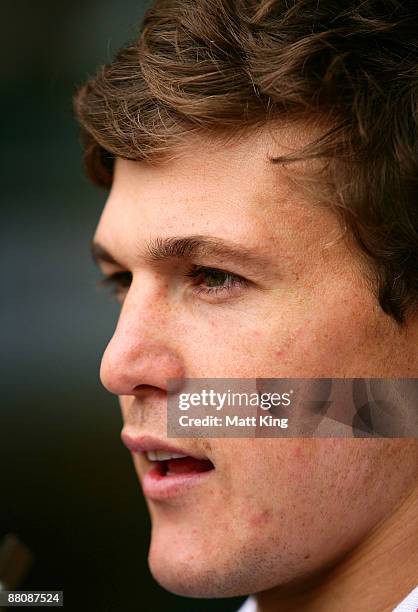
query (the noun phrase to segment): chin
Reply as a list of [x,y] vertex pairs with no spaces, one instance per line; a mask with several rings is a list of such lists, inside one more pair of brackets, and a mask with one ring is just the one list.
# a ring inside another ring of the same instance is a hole
[[225,550],[219,542],[217,550],[205,547],[197,541],[189,542],[194,533],[189,533],[189,541],[180,541],[176,536],[170,540],[154,533],[153,534],[148,559],[150,571],[155,580],[165,589],[177,595],[198,598],[215,598],[239,596],[248,594],[248,583],[241,574],[242,568],[238,567],[236,561],[231,565],[225,557]]
[[[177,595],[198,598],[223,598],[247,595],[289,583],[299,574],[288,560],[273,552],[251,541],[237,541],[221,532],[221,536],[217,538],[214,526],[206,532],[193,525],[185,529],[180,525],[164,526],[160,523],[158,528],[153,526],[148,562],[152,576],[165,589]],[[303,569],[303,560],[300,564]]]

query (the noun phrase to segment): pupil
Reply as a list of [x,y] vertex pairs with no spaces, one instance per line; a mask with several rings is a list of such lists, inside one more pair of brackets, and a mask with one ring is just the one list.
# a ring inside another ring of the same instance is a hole
[[215,287],[224,284],[226,279],[225,278],[225,273],[218,271],[214,271],[207,272],[207,277],[206,281],[208,286],[211,287]]

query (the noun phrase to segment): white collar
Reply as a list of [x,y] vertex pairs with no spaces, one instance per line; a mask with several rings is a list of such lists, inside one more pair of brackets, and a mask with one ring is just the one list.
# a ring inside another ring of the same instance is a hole
[[408,596],[395,608],[394,608],[393,612],[416,612],[418,608],[418,585],[414,590],[410,592]]
[[254,597],[248,597],[244,602],[237,612],[257,612],[257,605],[256,601]]
[[[397,607],[393,609],[393,612],[418,612],[418,586],[410,592],[406,598],[401,601]],[[237,612],[257,612],[257,606],[256,601],[254,597],[249,597],[243,604]]]

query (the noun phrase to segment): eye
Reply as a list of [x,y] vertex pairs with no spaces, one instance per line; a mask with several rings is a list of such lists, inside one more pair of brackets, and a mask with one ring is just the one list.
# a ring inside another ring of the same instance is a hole
[[114,295],[117,299],[121,301],[129,288],[132,282],[132,276],[131,272],[127,271],[119,271],[107,276],[106,276],[99,281],[100,286],[109,287],[112,295]]
[[195,266],[185,274],[192,279],[192,284],[193,290],[199,294],[218,295],[228,296],[248,285],[248,281],[240,276],[221,269],[201,266]]

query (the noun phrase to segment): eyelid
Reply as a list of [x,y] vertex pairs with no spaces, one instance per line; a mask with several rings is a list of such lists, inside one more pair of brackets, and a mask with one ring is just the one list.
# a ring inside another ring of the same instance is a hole
[[104,287],[112,287],[113,291],[117,291],[117,289],[122,287],[127,288],[129,287],[132,281],[132,273],[128,271],[118,271],[111,274],[105,275],[98,281],[99,286]]
[[[227,270],[211,266],[193,265],[184,272],[184,276],[193,279],[197,279],[202,275],[213,273],[220,273],[226,277],[224,284],[211,286],[205,286],[204,281],[194,284],[190,282],[189,287],[195,294],[215,298],[221,298],[234,297],[237,291],[249,286],[252,282],[240,275]],[[127,270],[120,270],[103,276],[97,283],[103,287],[110,287],[112,295],[120,296],[126,293],[132,283],[133,277],[131,272]]]
[[218,267],[214,266],[198,265],[194,265],[186,272],[186,276],[194,278],[198,276],[203,272],[215,272],[222,273],[229,276],[233,277],[233,278],[248,282],[244,277],[237,273],[232,272],[228,270]]
[[110,282],[127,277],[132,278],[132,274],[130,271],[126,270],[120,270],[122,271],[117,271],[106,275],[101,279],[105,282]]
[[223,269],[210,266],[194,266],[186,272],[186,276],[193,279],[199,279],[200,276],[213,272],[220,273],[227,277],[224,284],[212,286],[205,286],[204,281],[191,285],[191,289],[194,294],[205,296],[209,298],[219,299],[231,297],[237,297],[237,292],[249,286],[252,282],[239,275]]

